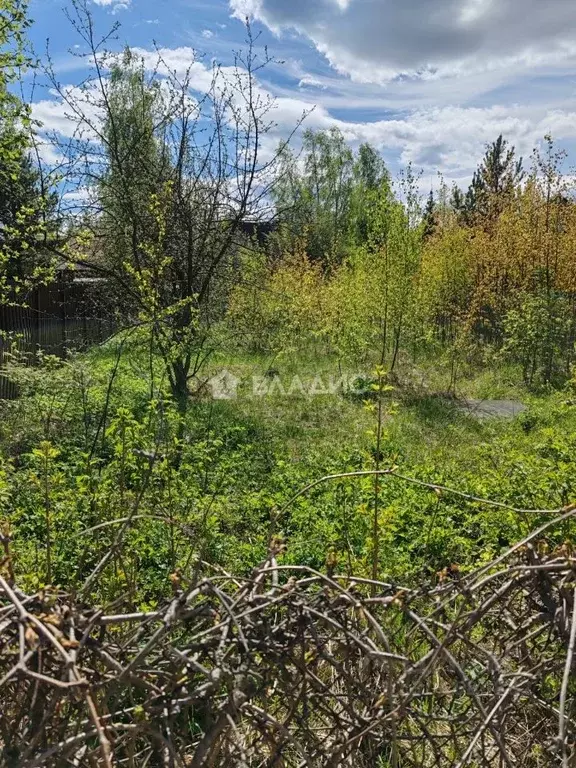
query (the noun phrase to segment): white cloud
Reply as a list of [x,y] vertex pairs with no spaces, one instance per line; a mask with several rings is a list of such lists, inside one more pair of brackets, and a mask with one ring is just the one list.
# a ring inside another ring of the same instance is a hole
[[386,153],[396,156],[402,164],[412,163],[417,170],[422,169],[427,177],[440,171],[449,179],[468,181],[484,152],[485,146],[502,133],[525,159],[529,159],[532,149],[546,134],[551,133],[556,140],[576,141],[576,111],[536,109],[519,107],[506,108],[502,107],[478,108],[448,107],[418,111],[399,118],[369,123],[335,122],[350,143],[368,141]]
[[46,99],[32,104],[32,115],[34,119],[40,121],[44,130],[48,132],[55,132],[62,136],[69,137],[73,135],[76,126],[69,114],[66,106],[59,100],[50,100]]
[[[447,180],[467,185],[488,144],[494,141],[501,132],[528,163],[533,149],[549,132],[557,141],[576,141],[576,109],[548,109],[544,107],[442,107],[408,111],[393,118],[369,122],[338,119],[320,105],[305,119],[304,128],[322,130],[338,127],[349,144],[356,146],[362,142],[368,142],[378,148],[395,168],[412,164],[416,171],[423,170],[422,184],[429,189],[431,178],[436,183],[437,172],[441,172]],[[271,156],[280,139],[291,131],[309,104],[297,98],[278,98],[274,116],[277,126],[265,139],[265,152]]]
[[448,107],[418,111],[404,117],[370,123],[343,123],[339,126],[350,140],[366,140],[383,149],[394,149],[400,152],[400,160],[428,170],[437,168],[457,174],[474,167],[484,145],[502,132],[522,149],[527,149],[533,138],[539,135],[536,125],[531,118],[499,107],[483,109],[477,108]]
[[301,88],[315,88],[324,89],[327,87],[320,80],[310,75],[305,75],[299,80],[298,87]]
[[[288,135],[314,103],[318,103],[303,125],[318,130],[337,126],[353,146],[366,140],[378,147],[393,166],[410,163],[424,170],[426,181],[441,171],[449,179],[468,181],[487,144],[501,133],[515,145],[519,153],[527,157],[538,140],[548,133],[561,140],[576,142],[576,108],[569,99],[536,100],[531,104],[474,106],[442,104],[432,106],[426,102],[417,107],[401,104],[399,108],[381,106],[389,95],[387,88],[378,99],[373,88],[367,88],[356,104],[351,95],[355,88],[363,92],[365,88],[343,81],[345,90],[334,93],[334,81],[314,77],[296,68],[293,89],[260,83],[258,93],[264,98],[276,94],[276,107],[268,116],[273,122],[271,129],[263,138],[263,157],[272,157],[280,140]],[[210,65],[196,59],[195,51],[189,47],[159,49],[159,51],[135,49],[148,69],[164,74],[174,72],[181,77],[188,73],[192,88],[201,93],[207,92],[213,83],[213,72]],[[33,105],[33,116],[44,123],[45,130],[52,130],[65,137],[73,135],[76,126],[65,106],[57,98],[44,100]],[[358,117],[358,107],[365,107],[366,103],[375,105],[370,111],[371,119]],[[92,106],[91,116],[96,123],[99,119],[96,107]],[[89,104],[96,100],[88,85]],[[351,110],[343,116],[342,107],[347,107]],[[71,89],[74,96],[82,93],[76,89]],[[158,69],[158,55],[163,62]]]
[[36,149],[41,163],[50,167],[54,167],[65,162],[65,157],[54,144],[39,137],[36,142]]
[[93,202],[95,197],[94,192],[89,189],[85,187],[80,187],[73,191],[67,192],[62,196],[65,201],[77,204],[84,204],[89,202]]
[[[54,133],[65,138],[70,138],[74,136],[88,140],[93,140],[97,137],[86,121],[81,125],[79,134],[79,120],[74,111],[55,91],[51,90],[52,99],[44,99],[31,105],[33,119],[41,122],[41,129],[43,133]],[[100,95],[100,85],[93,80],[84,84],[82,88],[70,85],[62,86],[62,93],[73,103],[81,105],[82,112],[93,127],[97,128],[102,119],[102,115],[97,103]]]
[[208,29],[204,29],[201,34],[202,34],[202,37],[206,39],[210,39],[214,37],[214,32]]
[[201,92],[209,91],[213,75],[212,70],[199,60],[196,51],[190,47],[184,46],[176,48],[160,48],[154,51],[142,48],[131,48],[134,54],[142,59],[145,67],[150,71],[156,71],[161,75],[168,75],[174,73],[181,78],[188,76],[192,87]]
[[[562,0],[415,0],[229,0],[233,15],[256,17],[280,37],[286,32],[298,32],[313,43],[332,65],[332,73],[305,53],[306,63],[290,62],[296,87],[278,83],[269,87],[286,101],[319,104],[310,120],[312,127],[338,126],[352,145],[366,140],[377,146],[394,167],[410,162],[423,170],[427,185],[439,170],[450,180],[467,183],[486,146],[501,133],[527,158],[535,144],[548,132],[562,143],[576,144],[576,112],[573,74],[576,63],[576,15],[572,2]],[[280,46],[295,39],[289,35],[279,41]]]
[[127,10],[130,6],[131,0],[93,0],[94,3],[100,6],[107,7],[111,7],[112,12],[116,13],[123,10]]
[[319,51],[326,56],[334,68],[364,82],[389,82],[398,77],[429,79],[516,67],[531,68],[558,64],[576,60],[576,13],[570,0],[459,0],[314,0],[230,0],[231,10],[238,16],[250,15],[256,17],[277,33],[287,29],[295,30],[311,39]]

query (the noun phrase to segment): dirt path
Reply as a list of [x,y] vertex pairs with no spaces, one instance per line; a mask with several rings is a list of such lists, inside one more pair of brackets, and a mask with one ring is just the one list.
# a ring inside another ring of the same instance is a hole
[[508,419],[512,419],[521,413],[527,411],[527,407],[522,402],[507,400],[485,400],[467,399],[460,404],[460,409],[464,412],[479,419],[494,419],[499,418]]

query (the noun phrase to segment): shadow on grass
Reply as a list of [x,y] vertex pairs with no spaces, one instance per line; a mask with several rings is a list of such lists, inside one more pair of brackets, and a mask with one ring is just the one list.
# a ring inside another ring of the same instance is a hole
[[457,400],[441,394],[419,394],[412,392],[410,393],[404,393],[400,398],[401,405],[408,410],[420,421],[430,425],[446,425],[460,422],[464,419],[470,421],[468,417],[462,413],[462,411]]

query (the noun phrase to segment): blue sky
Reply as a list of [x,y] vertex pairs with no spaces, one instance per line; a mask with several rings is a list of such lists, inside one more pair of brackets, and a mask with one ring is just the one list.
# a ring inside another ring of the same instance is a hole
[[[304,108],[316,107],[305,123],[311,128],[339,127],[352,145],[368,140],[379,148],[394,172],[410,161],[423,171],[422,185],[431,185],[440,171],[448,180],[466,184],[486,144],[502,132],[526,157],[535,143],[548,132],[571,153],[576,147],[576,4],[571,0],[313,0],[87,0],[99,30],[104,32],[117,21],[121,24],[116,45],[127,44],[145,53],[157,43],[175,68],[186,66],[196,50],[224,64],[231,63],[233,50],[242,47],[246,35],[241,19],[248,14],[260,36],[258,42],[284,63],[269,67],[261,77],[261,87],[277,98],[275,141],[290,131]],[[39,54],[44,50],[47,39],[60,82],[71,86],[82,79],[81,44],[64,14],[68,0],[31,0],[32,39]],[[35,114],[47,127],[66,132],[64,111],[48,90],[35,91]]]

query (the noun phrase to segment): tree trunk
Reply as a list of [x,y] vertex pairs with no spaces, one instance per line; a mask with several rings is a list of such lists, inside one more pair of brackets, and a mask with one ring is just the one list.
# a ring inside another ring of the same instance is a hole
[[170,378],[171,384],[171,392],[178,409],[179,415],[185,416],[187,412],[189,401],[189,395],[188,382],[189,368],[183,360],[178,360],[172,363],[172,374]]

